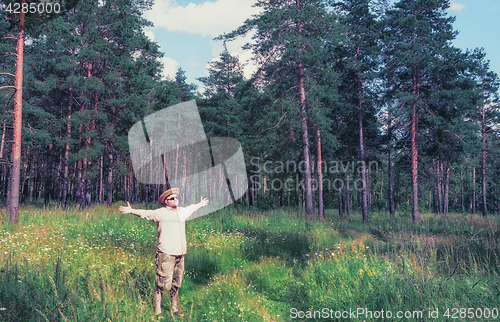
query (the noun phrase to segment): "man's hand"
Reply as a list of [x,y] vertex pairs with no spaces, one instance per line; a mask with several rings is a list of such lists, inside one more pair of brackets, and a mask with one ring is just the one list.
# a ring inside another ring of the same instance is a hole
[[209,200],[207,198],[203,198],[202,196],[200,203],[198,205],[201,207],[207,206],[209,204]]
[[128,201],[126,208],[125,206],[121,206],[119,207],[119,211],[123,214],[127,214],[132,213],[133,209],[130,205]]

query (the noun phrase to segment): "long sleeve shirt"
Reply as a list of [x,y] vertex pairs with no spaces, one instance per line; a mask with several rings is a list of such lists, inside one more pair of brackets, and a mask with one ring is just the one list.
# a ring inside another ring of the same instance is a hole
[[137,215],[143,219],[151,220],[157,223],[158,229],[158,239],[157,250],[170,255],[182,255],[186,254],[187,244],[186,245],[185,222],[199,207],[197,204],[182,208],[179,207],[175,210],[167,207],[163,207],[155,210],[138,210],[134,209],[132,213]]

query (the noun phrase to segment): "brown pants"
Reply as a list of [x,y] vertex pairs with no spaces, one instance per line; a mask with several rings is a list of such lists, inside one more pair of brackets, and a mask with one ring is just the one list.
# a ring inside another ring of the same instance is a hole
[[182,280],[184,273],[184,259],[183,255],[170,255],[157,251],[155,259],[156,264],[157,268],[156,275],[156,286],[163,290],[163,291],[171,289],[173,284],[177,288],[181,288]]

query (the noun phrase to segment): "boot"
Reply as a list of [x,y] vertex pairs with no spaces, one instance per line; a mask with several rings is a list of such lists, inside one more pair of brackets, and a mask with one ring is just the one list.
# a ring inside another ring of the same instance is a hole
[[172,313],[179,317],[184,317],[184,314],[180,311],[180,307],[178,293],[178,288],[174,286],[173,285],[170,291],[171,301],[171,305]]

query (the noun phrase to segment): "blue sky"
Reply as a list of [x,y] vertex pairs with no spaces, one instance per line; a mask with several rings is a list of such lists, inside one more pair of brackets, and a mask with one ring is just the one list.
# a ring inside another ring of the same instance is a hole
[[[153,9],[145,14],[146,18],[154,23],[155,27],[146,29],[146,34],[161,46],[161,50],[165,55],[163,59],[164,67],[164,74],[172,77],[179,67],[186,71],[189,83],[201,84],[195,78],[207,75],[206,68],[209,62],[217,58],[223,49],[222,43],[211,40],[222,33],[232,31],[242,24],[244,20],[259,11],[251,6],[254,0],[220,0],[214,1],[190,0],[156,0]],[[496,34],[500,29],[500,0],[453,0],[448,13],[456,18],[454,29],[460,32],[454,42],[455,46],[464,50],[483,46],[490,62],[490,69],[500,75],[500,37]],[[231,54],[237,54],[243,62],[250,58],[251,54],[242,50],[241,46],[250,39],[238,39],[228,45],[228,49]],[[253,71],[252,63],[248,63],[246,69],[247,76]]]

